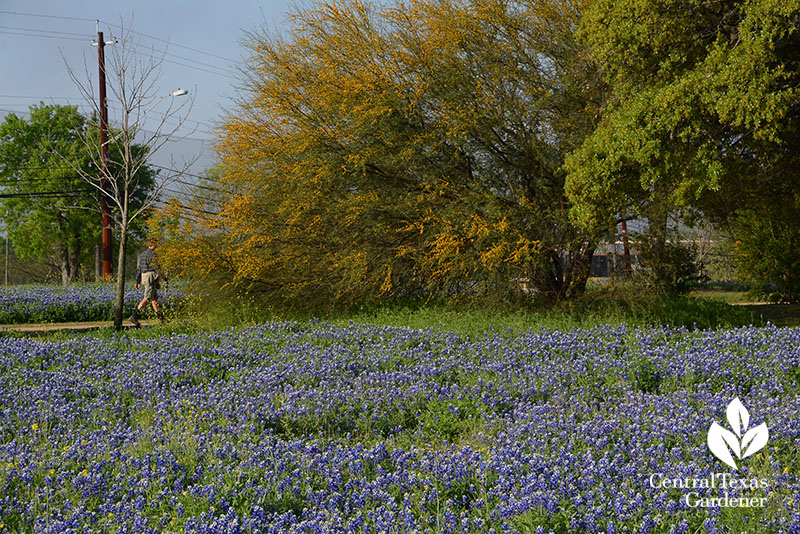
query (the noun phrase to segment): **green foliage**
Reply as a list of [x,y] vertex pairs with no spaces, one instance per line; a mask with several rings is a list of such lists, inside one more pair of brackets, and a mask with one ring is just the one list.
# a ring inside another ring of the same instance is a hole
[[630,281],[621,281],[589,293],[582,299],[569,305],[558,308],[565,315],[580,318],[583,324],[589,326],[606,323],[617,324],[624,323],[638,325],[648,325],[665,324],[690,328],[727,328],[753,324],[763,324],[763,320],[751,311],[716,300],[678,295],[671,295],[652,291],[648,281],[642,278],[635,278]]
[[355,321],[359,323],[382,324],[423,329],[431,328],[447,331],[455,331],[472,336],[479,336],[490,330],[498,332],[526,332],[531,328],[545,327],[558,329],[589,328],[604,324],[652,325],[661,324],[691,328],[726,328],[765,323],[758,315],[749,310],[712,299],[654,293],[644,282],[639,280],[629,283],[619,283],[591,290],[580,298],[550,307],[541,307],[474,304],[470,305],[454,304],[446,301],[402,300],[381,303],[374,306],[326,315],[326,319],[337,322]]
[[759,294],[777,302],[800,302],[800,201],[784,198],[782,202],[763,210],[754,210],[742,213],[734,225],[735,247],[735,259],[740,272],[744,279],[754,284]]
[[613,220],[622,212],[650,217],[653,211],[695,206],[719,226],[734,230],[742,246],[739,264],[751,280],[772,285],[783,300],[797,299],[796,274],[800,253],[796,241],[797,199],[800,192],[800,116],[797,112],[800,74],[800,4],[762,0],[712,2],[639,0],[600,0],[592,3],[581,22],[580,37],[600,65],[612,93],[596,130],[566,160],[568,198],[575,202],[572,217],[587,224]]
[[686,292],[690,289],[692,284],[702,280],[703,264],[699,259],[695,245],[672,240],[662,241],[655,240],[645,234],[640,236],[638,247],[641,257],[641,264],[642,272],[636,275],[646,277],[647,281],[655,291],[673,294]]
[[[664,3],[653,0],[600,1],[592,4],[582,22],[581,36],[603,67],[614,94],[597,129],[569,161],[568,193],[579,203],[574,214],[583,220],[612,215],[627,204],[639,207],[661,189],[673,204],[684,205],[705,201],[707,207],[729,208],[735,194],[767,178],[775,180],[797,156],[786,148],[796,144],[797,120],[792,110],[797,96],[798,35],[796,28],[800,8],[794,3],[778,3],[769,1]],[[778,167],[764,168],[767,160]]]
[[[14,114],[8,114],[0,127],[0,174],[3,192],[21,196],[1,199],[0,216],[4,220],[17,255],[24,259],[40,259],[54,257],[62,272],[62,281],[66,284],[76,275],[80,263],[89,260],[100,229],[99,215],[90,210],[97,207],[97,196],[92,192],[85,192],[89,187],[80,177],[74,166],[91,173],[90,157],[85,150],[80,138],[87,127],[87,120],[72,106],[48,106],[43,104],[30,107],[30,118],[26,120]],[[68,195],[52,192],[79,192]]]
[[[0,128],[0,187],[4,193],[14,195],[0,201],[0,218],[4,220],[17,255],[23,259],[53,262],[61,270],[62,282],[66,285],[74,279],[80,267],[94,264],[94,246],[99,240],[101,225],[98,190],[89,181],[99,183],[99,173],[93,153],[99,145],[98,125],[81,115],[75,106],[39,105],[30,107],[30,117],[26,120],[14,114],[7,115]],[[141,205],[154,184],[154,172],[146,166],[137,171],[136,185],[131,192],[130,206],[135,209]],[[109,172],[116,177],[121,171],[118,163],[122,158],[122,148],[113,142],[109,146]],[[134,143],[129,149],[139,157],[147,152],[145,147]],[[132,230],[134,236],[141,236],[141,225],[135,225]]]
[[658,392],[663,378],[661,373],[656,365],[651,361],[645,359],[637,362],[633,382],[634,388],[642,393],[653,394]]

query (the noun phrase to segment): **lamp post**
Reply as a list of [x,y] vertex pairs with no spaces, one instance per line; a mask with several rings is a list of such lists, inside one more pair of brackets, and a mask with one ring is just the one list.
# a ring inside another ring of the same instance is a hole
[[[98,31],[98,40],[95,44],[98,48],[99,76],[100,139],[101,181],[101,194],[100,205],[102,221],[101,245],[102,267],[102,281],[109,281],[112,274],[112,236],[110,211],[107,198],[110,175],[108,169],[108,113],[106,93],[104,50],[105,44],[116,44],[116,39],[105,41],[102,32]],[[153,107],[166,98],[183,96],[189,93],[183,89],[177,89],[163,96],[155,103]]]

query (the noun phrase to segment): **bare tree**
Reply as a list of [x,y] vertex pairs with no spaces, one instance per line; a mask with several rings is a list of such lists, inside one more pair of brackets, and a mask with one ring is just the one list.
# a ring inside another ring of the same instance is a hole
[[[193,130],[185,128],[188,114],[194,104],[194,94],[176,104],[173,97],[186,95],[188,91],[180,90],[165,92],[159,84],[166,53],[143,47],[133,31],[121,24],[121,32],[108,49],[104,71],[108,89],[107,99],[114,114],[105,144],[87,133],[83,141],[100,173],[88,173],[83,169],[76,168],[82,179],[98,191],[101,197],[110,207],[119,242],[116,278],[117,287],[114,320],[114,327],[119,330],[122,326],[125,283],[126,249],[132,222],[150,211],[160,199],[166,186],[178,179],[198,158],[183,162],[179,166],[173,159],[169,170],[152,173],[154,183],[144,191],[140,179],[151,158],[169,144],[192,134]],[[88,63],[84,57],[85,76],[78,76],[65,59],[70,77],[101,121],[106,117],[99,101]],[[114,146],[116,155],[113,161],[106,161],[109,146]],[[102,33],[98,32],[99,41],[103,39]]]

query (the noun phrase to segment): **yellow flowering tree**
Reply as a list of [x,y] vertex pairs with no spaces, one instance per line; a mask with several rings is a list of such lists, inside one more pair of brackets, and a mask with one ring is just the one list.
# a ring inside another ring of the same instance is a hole
[[225,282],[302,304],[357,302],[390,295],[424,295],[507,294],[517,289],[522,278],[548,299],[566,298],[584,290],[597,230],[578,229],[569,222],[562,164],[565,153],[580,144],[593,125],[603,91],[598,75],[572,37],[582,10],[580,0],[510,1],[415,0],[385,8],[351,0],[317,4],[292,16],[293,30],[283,39],[259,30],[249,35],[250,57],[246,64],[240,105],[227,116],[218,148],[223,170],[220,185],[231,192],[215,216],[197,215],[171,234],[182,236],[168,254],[188,272],[222,272]]

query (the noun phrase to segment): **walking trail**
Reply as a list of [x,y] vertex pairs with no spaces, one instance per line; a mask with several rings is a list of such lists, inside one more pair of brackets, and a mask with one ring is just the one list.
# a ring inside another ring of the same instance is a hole
[[[0,332],[47,332],[65,330],[82,331],[113,327],[113,321],[93,321],[91,322],[50,323],[42,324],[18,324],[0,325]],[[134,325],[127,320],[123,320],[123,329],[135,329]],[[157,322],[154,320],[140,320],[141,326],[149,326]]]

